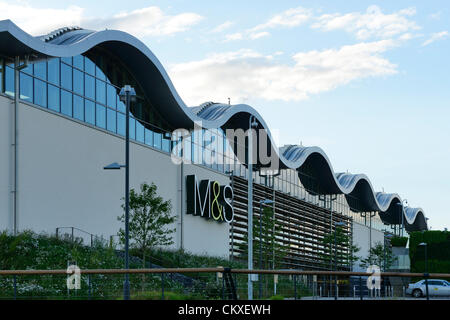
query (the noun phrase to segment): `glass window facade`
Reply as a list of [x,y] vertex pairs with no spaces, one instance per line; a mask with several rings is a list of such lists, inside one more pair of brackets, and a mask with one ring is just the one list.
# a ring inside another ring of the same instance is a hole
[[5,74],[4,93],[10,96],[14,97],[15,91],[14,72],[13,66],[10,64],[6,64],[4,70]]
[[20,77],[20,99],[33,103],[33,78],[27,74],[21,72]]
[[4,92],[4,85],[3,87],[4,81],[4,65],[3,67],[4,62],[3,59],[0,58],[0,92]]
[[60,110],[60,89],[57,87],[49,84],[47,87],[48,91],[48,108],[54,111],[59,112]]
[[[247,178],[247,168],[237,159],[229,142],[221,129],[192,131],[189,136],[177,139],[176,143],[171,141],[171,126],[167,124],[147,98],[138,83],[122,64],[121,61],[100,49],[93,49],[85,54],[72,57],[54,58],[34,63],[19,71],[20,99],[51,110],[119,135],[125,136],[125,106],[118,96],[121,87],[126,84],[133,85],[137,94],[137,101],[131,104],[130,131],[130,138],[138,142],[168,153],[172,152],[186,160],[223,173],[233,171],[234,175]],[[274,178],[273,185],[275,189],[313,204],[329,208],[331,202],[323,201],[320,197],[305,190],[298,176],[298,171],[291,169],[282,169],[280,175]],[[0,60],[0,88],[2,93],[11,96],[15,94],[13,65]],[[356,221],[367,225],[370,220],[359,213],[351,211],[345,195],[338,195],[332,203],[332,210],[350,216]],[[372,226],[378,229],[385,228],[377,214],[372,220]],[[254,173],[254,182],[266,185],[269,183],[266,178]]]

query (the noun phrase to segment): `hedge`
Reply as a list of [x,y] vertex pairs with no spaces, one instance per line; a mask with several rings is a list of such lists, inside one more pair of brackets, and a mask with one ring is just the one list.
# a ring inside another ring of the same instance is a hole
[[408,239],[407,237],[392,237],[390,240],[391,245],[394,247],[406,247],[406,246]]
[[419,246],[419,244],[423,242],[427,243],[428,272],[433,273],[450,273],[450,232],[433,230],[434,231],[416,232],[411,232],[410,237],[409,250],[411,262],[411,272],[425,272],[425,250],[424,246]]

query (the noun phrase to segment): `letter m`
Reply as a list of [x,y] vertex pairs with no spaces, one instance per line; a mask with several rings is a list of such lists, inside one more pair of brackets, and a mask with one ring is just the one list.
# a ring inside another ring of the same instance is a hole
[[210,218],[210,207],[211,203],[210,190],[210,180],[202,180],[199,184],[195,175],[190,175],[186,177],[186,184],[187,206],[187,214],[199,215],[205,218]]

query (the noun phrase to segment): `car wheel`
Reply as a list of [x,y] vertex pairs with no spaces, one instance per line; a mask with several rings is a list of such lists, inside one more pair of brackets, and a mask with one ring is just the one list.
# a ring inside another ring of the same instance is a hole
[[418,298],[420,298],[422,295],[422,293],[420,289],[417,289],[412,292],[413,297]]

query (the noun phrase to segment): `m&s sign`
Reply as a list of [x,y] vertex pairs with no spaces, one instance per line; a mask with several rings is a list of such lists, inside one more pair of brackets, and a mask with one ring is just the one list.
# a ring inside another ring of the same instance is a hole
[[187,199],[187,214],[197,215],[208,219],[212,219],[219,222],[232,222],[234,215],[234,211],[231,202],[233,198],[233,191],[230,185],[221,186],[217,181],[208,180],[210,179],[198,181],[195,175],[189,175],[186,177]]

